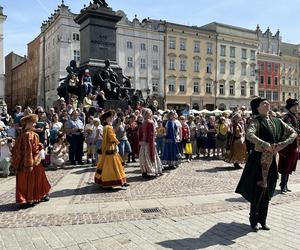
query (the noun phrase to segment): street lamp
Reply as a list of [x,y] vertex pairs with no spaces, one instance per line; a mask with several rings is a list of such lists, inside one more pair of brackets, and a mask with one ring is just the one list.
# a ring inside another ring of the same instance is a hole
[[213,81],[214,87],[214,109],[216,109],[217,103],[217,87],[218,81]]

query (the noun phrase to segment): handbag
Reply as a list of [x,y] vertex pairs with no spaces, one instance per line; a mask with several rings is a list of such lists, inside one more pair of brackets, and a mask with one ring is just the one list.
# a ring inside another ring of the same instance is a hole
[[192,145],[189,141],[187,144],[186,142],[185,149],[185,154],[191,155],[192,153]]

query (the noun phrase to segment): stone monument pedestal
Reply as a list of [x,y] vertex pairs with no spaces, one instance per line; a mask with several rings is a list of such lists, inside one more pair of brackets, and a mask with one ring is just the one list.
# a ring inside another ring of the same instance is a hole
[[80,25],[80,43],[81,57],[80,70],[89,69],[91,73],[93,81],[97,84],[99,80],[97,76],[102,70],[105,65],[104,62],[106,59],[110,59],[111,67],[118,75],[118,81],[120,85],[122,82],[122,69],[117,65],[116,58],[116,23],[120,21],[122,17],[116,14],[111,8],[97,5],[95,4],[89,4],[91,5],[81,10],[81,13],[75,18],[75,22]]

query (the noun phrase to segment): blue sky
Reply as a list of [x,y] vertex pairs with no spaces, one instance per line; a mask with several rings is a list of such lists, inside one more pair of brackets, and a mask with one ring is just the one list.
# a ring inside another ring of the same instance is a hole
[[[254,29],[258,23],[263,31],[269,26],[274,34],[279,27],[283,41],[294,43],[300,43],[300,34],[299,30],[300,24],[299,14],[300,4],[300,0],[216,0],[212,1],[206,0],[191,0],[187,1],[171,0],[107,0],[108,4],[115,10],[123,9],[131,20],[135,14],[141,19],[148,17],[156,19],[160,19],[190,25],[196,25],[200,26],[215,21],[237,26]],[[21,55],[26,55],[26,45],[39,34],[42,21],[47,19],[47,18],[62,0],[0,0],[0,5],[4,7],[4,12],[8,17],[5,24],[4,39],[4,51],[5,55],[12,51]],[[69,6],[74,13],[78,13],[82,6],[90,1],[88,0],[65,0],[65,4]]]

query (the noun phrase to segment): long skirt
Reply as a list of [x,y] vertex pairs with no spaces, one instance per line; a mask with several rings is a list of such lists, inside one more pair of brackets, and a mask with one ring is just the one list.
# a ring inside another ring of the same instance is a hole
[[[257,204],[260,198],[262,193],[262,189],[257,183],[262,180],[261,157],[262,153],[255,151],[250,154],[248,158],[240,180],[235,192],[240,194],[247,200],[252,203]],[[278,178],[277,167],[275,157],[273,157],[273,161],[269,170],[267,181],[268,185],[266,189],[266,194],[269,201],[273,197],[276,186],[277,178]]]
[[279,153],[280,158],[279,156],[278,170],[280,174],[286,175],[291,174],[296,170],[297,162],[298,162],[299,154],[297,150],[297,140],[296,140],[291,144],[289,145],[281,151]]
[[49,193],[51,187],[46,176],[44,169],[42,164],[40,163],[39,165],[35,166],[31,172],[30,171],[26,169],[21,171],[17,171],[16,176],[16,203],[21,204],[27,203],[38,202],[46,195]]
[[232,163],[238,163],[242,164],[246,162],[247,158],[247,154],[246,143],[235,142],[231,145],[229,153],[227,154],[225,158],[225,162]]
[[[122,160],[121,156],[117,152],[113,154],[106,154],[105,156],[99,155],[99,161],[95,175],[95,182],[103,187],[106,187],[121,186],[126,183],[126,177],[124,169],[124,163]],[[102,166],[99,164],[101,161],[101,157],[104,157]]]
[[169,140],[165,140],[164,148],[162,157],[161,157],[163,164],[171,166],[179,165],[180,163],[180,153],[178,145],[176,142]]
[[161,161],[157,152],[155,148],[155,160],[153,161],[151,161],[150,156],[149,144],[147,143],[141,143],[140,151],[139,155],[140,165],[142,173],[153,174],[155,175],[160,174],[162,173],[163,167]]

